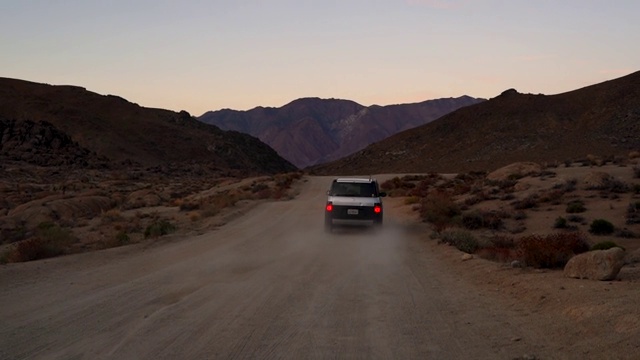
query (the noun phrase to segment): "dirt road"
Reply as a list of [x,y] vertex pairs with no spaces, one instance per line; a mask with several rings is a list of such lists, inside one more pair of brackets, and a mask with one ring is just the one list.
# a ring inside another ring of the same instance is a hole
[[191,238],[168,240],[160,244],[131,247],[0,267],[0,359],[269,359],[274,358],[453,359],[584,358],[584,354],[567,352],[562,338],[546,336],[554,325],[554,319],[515,308],[485,289],[447,269],[447,265],[425,243],[425,232],[411,223],[390,198],[387,204],[384,230],[377,232],[350,229],[332,234],[323,233],[323,202],[329,179],[319,177],[305,182],[296,200],[261,204],[249,213],[212,232]]

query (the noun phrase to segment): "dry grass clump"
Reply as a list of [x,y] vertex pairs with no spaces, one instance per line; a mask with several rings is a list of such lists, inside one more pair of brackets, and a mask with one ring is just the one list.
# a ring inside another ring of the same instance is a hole
[[431,223],[437,232],[439,232],[446,228],[454,225],[461,212],[460,208],[454,201],[450,194],[440,191],[434,191],[422,200],[420,210],[420,216],[423,221]]
[[71,245],[77,241],[69,229],[63,228],[57,224],[50,222],[43,222],[38,225],[34,237],[14,243],[2,256],[4,262],[22,262],[54,257],[67,253]]
[[459,229],[446,229],[441,232],[439,238],[441,243],[449,244],[466,253],[473,254],[480,248],[480,244],[476,238],[471,232]]
[[400,177],[397,176],[383,182],[380,185],[381,190],[386,192],[391,197],[399,197],[406,196],[423,197],[427,195],[431,186],[435,185],[438,181],[442,179],[441,175],[433,173],[434,174],[422,175],[407,175]]
[[633,224],[640,224],[640,201],[635,201],[637,202],[632,202],[627,206],[626,217],[626,224],[630,225]]
[[490,239],[488,244],[478,250],[477,253],[480,257],[488,260],[505,263],[518,259],[518,256],[516,248],[516,243],[514,238],[510,236],[500,235],[496,235]]
[[475,230],[483,228],[494,230],[498,230],[504,227],[503,219],[509,217],[509,214],[500,211],[492,210],[472,210],[474,211],[469,211],[462,214],[461,219],[462,225],[469,230]]
[[162,219],[158,219],[148,225],[144,232],[144,238],[155,238],[175,232],[177,229],[175,225],[166,220]]
[[590,248],[586,238],[581,232],[565,232],[545,235],[531,235],[520,238],[517,242],[517,250],[518,256],[526,265],[538,268],[560,268],[564,267],[570,258],[577,254],[588,251]]
[[568,203],[566,207],[565,212],[570,214],[581,213],[586,211],[585,203],[581,200],[573,200]]
[[121,221],[123,218],[121,213],[119,209],[114,208],[106,211],[101,214],[101,219],[103,224],[113,223],[114,222]]

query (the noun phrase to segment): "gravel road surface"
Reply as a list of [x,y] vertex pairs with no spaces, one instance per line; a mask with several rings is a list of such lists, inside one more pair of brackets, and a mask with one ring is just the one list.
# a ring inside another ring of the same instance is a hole
[[306,359],[350,358],[359,359],[480,359],[559,358],[553,354],[563,345],[544,335],[554,319],[538,318],[508,306],[492,294],[448,270],[447,264],[425,245],[425,231],[409,219],[404,208],[393,199],[387,200],[385,226],[381,231],[347,228],[328,235],[323,230],[323,207],[330,178],[312,177],[301,185],[301,193],[295,200],[262,204],[227,224],[206,234],[149,244],[0,267],[0,359]]

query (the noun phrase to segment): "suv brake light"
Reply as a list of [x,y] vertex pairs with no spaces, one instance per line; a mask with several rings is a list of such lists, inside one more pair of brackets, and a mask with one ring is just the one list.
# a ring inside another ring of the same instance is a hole
[[331,202],[328,202],[325,208],[327,212],[331,212],[333,210],[333,206]]
[[381,205],[377,204],[374,207],[374,211],[377,215],[378,214],[382,212],[382,208]]

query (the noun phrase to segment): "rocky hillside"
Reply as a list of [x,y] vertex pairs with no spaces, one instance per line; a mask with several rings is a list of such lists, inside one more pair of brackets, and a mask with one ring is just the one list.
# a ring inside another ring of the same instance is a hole
[[0,161],[22,161],[39,165],[108,166],[135,164],[147,167],[203,167],[213,170],[236,170],[251,173],[272,173],[294,170],[294,166],[282,158],[268,146],[252,136],[231,131],[223,131],[216,127],[202,123],[186,112],[178,113],[166,110],[145,108],[113,95],[100,95],[75,86],[56,86],[0,77]]
[[517,161],[560,162],[585,158],[590,155],[606,158],[625,157],[632,151],[640,151],[640,71],[627,76],[557,95],[523,94],[511,89],[490,100],[460,109],[426,125],[400,133],[368,147],[348,157],[315,167],[313,171],[319,174],[357,174],[408,172],[456,172],[478,170],[492,170]]
[[223,129],[240,131],[257,137],[269,145],[285,158],[301,168],[311,165],[338,159],[362,149],[370,144],[402,131],[427,123],[457,109],[483,101],[466,96],[434,100],[411,104],[366,107],[349,100],[308,98],[298,99],[280,108],[268,108],[260,107],[247,111],[224,110],[207,112],[198,119],[204,122],[215,125]]

